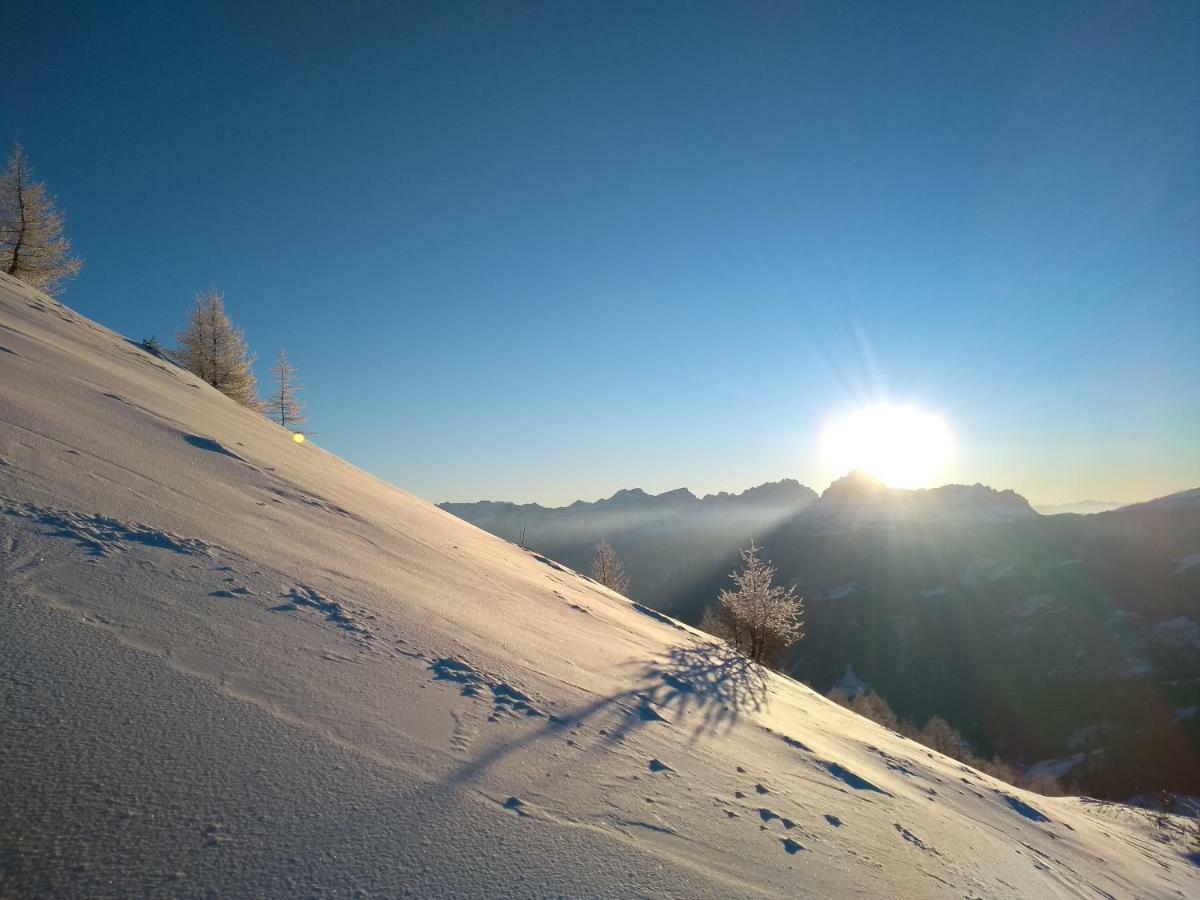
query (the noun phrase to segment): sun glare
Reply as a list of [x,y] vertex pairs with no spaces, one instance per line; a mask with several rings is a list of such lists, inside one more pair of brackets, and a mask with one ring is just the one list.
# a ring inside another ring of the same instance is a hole
[[929,486],[942,472],[953,454],[953,439],[949,428],[941,417],[912,407],[885,405],[879,405],[856,410],[827,426],[822,435],[821,446],[826,463],[838,477],[854,470],[866,472],[891,487],[916,488]]

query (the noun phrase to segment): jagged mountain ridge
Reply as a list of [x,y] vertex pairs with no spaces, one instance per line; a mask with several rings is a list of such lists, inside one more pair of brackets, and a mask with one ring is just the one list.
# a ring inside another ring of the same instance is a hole
[[684,487],[653,495],[640,488],[620,489],[610,497],[592,501],[577,500],[566,506],[547,507],[537,503],[519,504],[507,501],[442,502],[439,507],[464,517],[476,517],[481,515],[550,518],[612,510],[654,510],[662,513],[683,511],[689,514],[703,514],[716,511],[739,511],[747,513],[765,508],[795,512],[806,510],[819,511],[830,506],[856,503],[895,506],[911,516],[984,512],[1002,509],[1025,515],[1034,511],[1027,500],[1011,489],[999,490],[980,484],[970,485],[949,484],[934,488],[911,490],[887,487],[863,473],[854,472],[836,480],[821,494],[791,478],[761,484],[737,493],[721,492],[700,497]]
[[573,516],[615,511],[646,514],[660,514],[684,511],[690,514],[703,514],[716,511],[738,510],[753,511],[766,507],[799,511],[817,500],[816,492],[793,479],[783,479],[776,482],[768,482],[735,494],[723,492],[699,497],[684,487],[653,495],[640,488],[619,489],[612,496],[594,501],[577,500],[564,507],[547,507],[537,503],[518,504],[506,501],[445,502],[438,504],[440,508],[464,517],[484,515],[522,517],[524,521],[554,518],[563,521]]
[[564,507],[546,507],[536,503],[519,504],[506,501],[443,502],[438,507],[503,537],[518,540],[523,532],[527,540],[537,539],[544,531],[593,538],[648,528],[678,531],[716,531],[733,529],[742,534],[771,529],[795,515],[853,515],[862,520],[889,519],[905,520],[972,517],[1018,518],[1038,515],[1024,498],[1010,490],[999,491],[983,485],[946,485],[933,489],[909,490],[888,488],[863,473],[850,473],[832,484],[821,494],[791,478],[760,484],[736,494],[724,492],[699,497],[684,487],[653,495],[640,488],[620,489],[610,497],[594,501],[578,500]]

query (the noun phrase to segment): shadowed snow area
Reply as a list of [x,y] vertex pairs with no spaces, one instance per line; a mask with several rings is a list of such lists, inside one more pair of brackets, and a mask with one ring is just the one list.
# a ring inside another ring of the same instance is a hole
[[54,302],[0,275],[0,666],[0,896],[728,896],[1175,897],[1200,895],[1200,874],[1184,838],[1117,809],[1072,798],[1048,799],[1009,787],[857,717],[787,679],[763,671],[690,629],[393,488],[225,399],[205,384]]

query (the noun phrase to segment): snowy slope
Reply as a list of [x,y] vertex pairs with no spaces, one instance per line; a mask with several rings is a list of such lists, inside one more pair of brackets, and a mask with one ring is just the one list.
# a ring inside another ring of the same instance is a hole
[[179,896],[779,896],[1180,897],[1200,894],[1200,874],[1180,833],[1154,831],[1140,816],[1076,799],[1046,799],[1008,787],[856,717],[795,683],[748,667],[693,631],[610,593],[580,575],[476,529],[306,443],[60,305],[0,276],[0,797],[0,895]]

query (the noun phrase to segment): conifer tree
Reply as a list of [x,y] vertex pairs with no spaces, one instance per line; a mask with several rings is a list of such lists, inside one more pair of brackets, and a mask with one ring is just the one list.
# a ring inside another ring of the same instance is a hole
[[71,245],[63,235],[63,215],[56,209],[54,198],[47,194],[45,185],[33,181],[29,164],[20,145],[16,143],[10,157],[7,169],[0,177],[0,270],[53,297],[62,291],[62,282],[77,276],[84,262],[71,254]]
[[594,580],[620,594],[627,595],[629,590],[629,580],[623,571],[623,567],[620,560],[615,551],[606,539],[602,538],[595,546],[595,553],[591,568],[591,576]]
[[172,354],[177,363],[243,406],[257,410],[263,408],[256,395],[256,382],[251,369],[254,358],[249,354],[243,333],[234,327],[225,312],[222,294],[216,291],[198,295],[186,329],[176,334],[180,347]]
[[303,388],[297,379],[295,367],[291,364],[285,350],[280,350],[277,360],[272,369],[276,388],[265,404],[268,416],[285,428],[292,428],[306,421],[303,405],[298,398],[298,394]]

